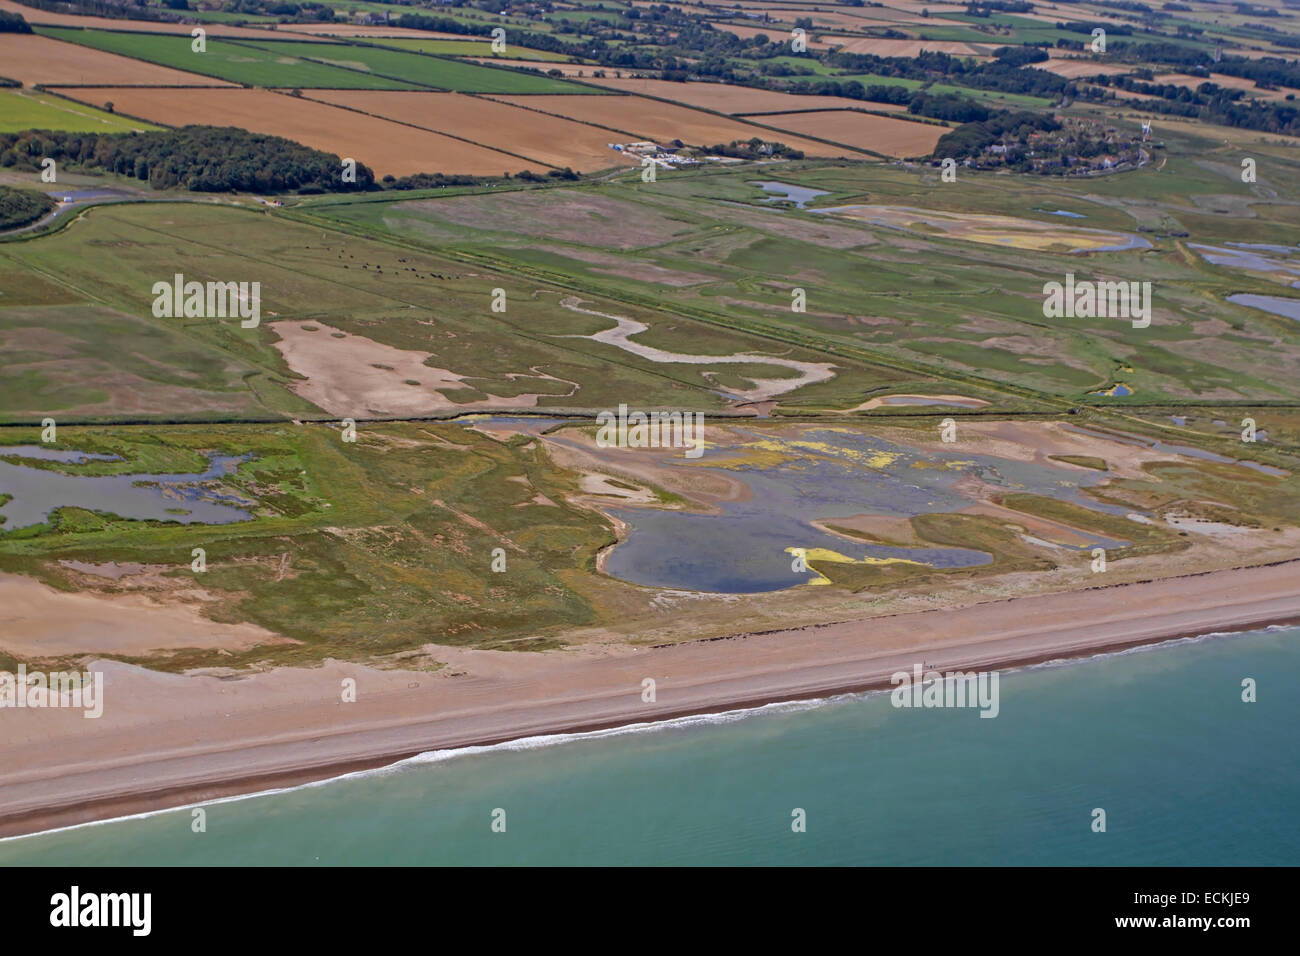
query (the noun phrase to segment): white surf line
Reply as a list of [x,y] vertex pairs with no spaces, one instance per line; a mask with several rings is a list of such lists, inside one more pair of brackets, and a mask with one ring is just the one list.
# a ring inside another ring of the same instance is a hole
[[558,337],[581,338],[611,345],[656,363],[705,365],[718,364],[764,364],[794,369],[800,373],[796,378],[776,379],[751,379],[757,387],[746,390],[721,388],[721,390],[748,401],[763,400],[795,390],[809,384],[825,381],[833,377],[836,366],[830,363],[814,363],[750,353],[735,353],[715,356],[670,352],[631,341],[630,337],[648,330],[649,326],[644,323],[624,317],[585,309],[578,304],[582,301],[574,297],[567,297],[559,303],[569,310],[610,320],[616,323],[615,327],[590,335],[567,335]]

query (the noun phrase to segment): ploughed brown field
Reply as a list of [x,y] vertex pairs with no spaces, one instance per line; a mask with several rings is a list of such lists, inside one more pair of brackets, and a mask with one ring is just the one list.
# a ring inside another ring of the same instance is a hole
[[168,125],[183,125],[199,117],[212,126],[238,126],[250,131],[281,136],[364,163],[380,175],[391,174],[399,176],[423,172],[438,172],[496,176],[527,170],[545,172],[545,165],[435,133],[293,95],[254,89],[226,89],[176,90],[120,87],[108,89],[68,88],[59,92],[96,106],[111,100],[117,112]]
[[762,122],[798,133],[828,139],[898,158],[916,157],[930,154],[939,138],[949,131],[947,127],[935,124],[925,124],[865,113],[842,110],[831,110],[762,116]]
[[[541,95],[493,95],[494,99],[602,126],[618,134],[610,142],[647,139],[663,142],[679,139],[690,145],[705,146],[757,137],[770,141],[779,141],[810,156],[864,158],[862,154],[851,149],[784,134],[779,131],[682,106],[630,95],[545,94]],[[775,126],[765,117],[761,122],[767,126]]]
[[0,75],[17,80],[30,87],[36,84],[55,85],[117,84],[126,85],[195,85],[228,87],[234,85],[217,79],[152,64],[66,42],[28,34],[0,33]]
[[591,83],[620,91],[671,100],[691,106],[733,114],[745,114],[812,109],[858,109],[878,111],[904,111],[906,106],[855,100],[845,97],[791,94],[713,82],[674,82],[654,79],[605,77],[589,79]]
[[454,93],[413,91],[323,90],[305,94],[314,99],[460,137],[556,167],[570,167],[581,172],[634,163],[628,155],[609,148],[618,139],[614,134],[596,127],[483,98]]

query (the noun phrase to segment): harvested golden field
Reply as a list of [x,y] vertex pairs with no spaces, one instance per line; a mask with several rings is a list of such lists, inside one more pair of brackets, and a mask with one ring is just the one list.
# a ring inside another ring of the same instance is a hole
[[[0,33],[0,74],[19,81],[29,87],[36,84],[59,85],[113,84],[118,85],[194,85],[228,87],[233,84],[208,77],[172,69],[70,43],[30,34]],[[113,97],[103,96],[93,102],[98,105]]]
[[207,124],[237,126],[254,132],[277,135],[348,158],[354,158],[372,168],[377,175],[392,174],[398,176],[424,172],[436,172],[493,175],[546,168],[514,156],[435,133],[299,97],[264,90],[248,89],[151,89],[137,88],[64,89],[59,92],[93,104],[113,100],[118,112],[159,123],[181,126],[199,116]]
[[614,131],[610,143],[647,139],[663,142],[680,139],[689,145],[705,146],[758,136],[769,141],[777,140],[810,156],[866,158],[855,151],[783,134],[778,131],[681,106],[629,95],[546,94],[492,96],[498,100],[543,111],[598,125]]
[[[21,14],[29,24],[109,29],[137,32],[190,34],[196,25],[155,21],[72,15],[41,10],[16,3],[11,0],[0,0],[0,11]],[[275,35],[264,28],[255,28],[213,23],[202,24],[208,36],[235,37],[264,40]]]
[[[710,21],[710,25],[716,29],[732,33],[744,39],[749,39],[760,34],[767,36],[771,40],[781,40],[789,38],[789,30],[779,24],[770,24],[765,27],[735,24],[718,21]],[[831,44],[810,36],[807,40],[807,49],[828,49]]]
[[905,111],[905,106],[861,101],[843,97],[790,94],[720,83],[702,82],[681,83],[654,79],[608,77],[591,79],[593,84],[626,92],[668,99],[691,106],[733,114],[748,114],[809,109],[854,109],[888,111]]
[[1106,64],[1089,58],[1053,56],[1050,60],[1030,65],[1036,68],[1043,69],[1068,79],[1101,75],[1121,75],[1132,71],[1132,66]]
[[426,129],[447,133],[556,167],[568,166],[580,172],[634,164],[633,158],[609,148],[613,134],[589,125],[486,99],[462,94],[418,91],[322,90],[306,94],[314,99],[419,126]]
[[1205,137],[1211,140],[1221,140],[1225,146],[1240,147],[1275,144],[1294,149],[1298,139],[1284,134],[1231,127],[1194,120],[1179,119],[1148,111],[1130,114],[1125,114],[1124,118],[1137,122],[1144,118],[1151,118],[1153,137],[1159,137],[1163,132],[1171,129]]
[[814,136],[899,158],[925,156],[932,152],[937,141],[949,129],[945,126],[907,121],[890,117],[840,110],[832,110],[768,116],[763,118],[763,122],[810,136]]
[[996,45],[973,44],[955,41],[884,39],[838,36],[823,34],[820,42],[827,46],[840,48],[840,52],[888,57],[915,57],[924,52],[942,52],[958,56],[986,56]]

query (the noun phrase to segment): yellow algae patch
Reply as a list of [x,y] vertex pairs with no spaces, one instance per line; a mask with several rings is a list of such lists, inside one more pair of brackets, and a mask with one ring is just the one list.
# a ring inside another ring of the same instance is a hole
[[1124,233],[1081,227],[1074,227],[996,214],[954,213],[897,206],[869,205],[852,205],[818,210],[824,213],[925,234],[1011,248],[1042,251],[1063,247],[1072,251],[1086,251],[1110,248],[1144,248],[1143,241]]
[[910,467],[920,469],[957,470],[963,468],[976,466],[976,462],[969,460],[937,461],[918,460],[911,462]]
[[[848,448],[821,441],[785,438],[766,438],[743,444],[741,456],[717,463],[717,467],[737,467],[743,464],[777,465],[785,461],[801,457],[799,453],[812,453],[828,457],[845,459],[872,469],[886,469],[901,457],[900,453],[876,449],[866,450]],[[840,429],[846,433],[854,433],[850,430]]]
[[761,448],[750,445],[745,445],[727,449],[731,453],[725,460],[718,460],[706,456],[687,463],[712,468],[721,468],[735,470],[746,468],[768,469],[776,467],[794,459],[796,456],[784,450]]
[[814,562],[822,562],[861,565],[888,565],[903,564],[921,567],[931,567],[926,563],[900,558],[884,558],[868,556],[858,560],[830,549],[814,548],[788,547],[786,553],[802,557],[806,566],[816,577],[809,580],[808,585],[830,585],[832,581],[813,567]]

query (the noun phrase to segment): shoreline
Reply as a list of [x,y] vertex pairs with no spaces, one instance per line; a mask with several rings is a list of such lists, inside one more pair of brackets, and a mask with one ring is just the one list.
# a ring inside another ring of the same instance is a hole
[[[463,651],[466,661],[491,661],[506,673],[436,675],[373,671],[339,663],[316,671],[270,672],[264,680],[314,679],[317,687],[296,689],[293,707],[261,704],[240,715],[227,694],[214,704],[184,688],[185,716],[201,725],[221,717],[247,719],[246,729],[223,727],[209,740],[143,719],[116,728],[94,727],[87,743],[84,723],[65,721],[59,734],[38,743],[57,755],[0,783],[0,837],[20,836],[312,783],[395,764],[423,753],[493,745],[540,735],[574,734],[890,688],[889,675],[922,659],[934,670],[1002,670],[1082,658],[1186,638],[1300,624],[1300,587],[1295,586],[1297,561],[1269,565],[849,621],[631,650],[592,658],[551,651],[528,660],[510,652]],[[336,675],[361,672],[364,686],[386,674],[393,689],[361,695],[368,707],[352,712],[324,699],[324,687],[337,696]],[[112,677],[147,688],[153,673],[119,664]],[[656,679],[658,702],[644,703],[640,695],[643,675]],[[7,764],[30,749],[6,740],[0,751]],[[168,675],[171,682],[245,683]],[[83,752],[57,756],[75,742],[85,744]]]
[[[313,784],[328,784],[349,775],[392,767],[421,755],[436,752],[455,752],[477,747],[487,747],[543,736],[574,736],[631,727],[650,727],[686,717],[708,716],[756,710],[768,705],[830,699],[841,696],[889,691],[893,686],[888,679],[865,684],[802,694],[741,701],[722,706],[665,713],[651,721],[616,721],[570,727],[525,735],[510,735],[474,740],[452,746],[371,757],[317,769],[285,770],[255,777],[232,780],[218,786],[204,788],[204,800],[186,799],[186,795],[198,792],[188,787],[151,794],[136,794],[96,804],[96,815],[90,819],[10,833],[8,829],[51,816],[61,816],[60,811],[42,811],[11,817],[0,816],[0,845],[9,840],[116,822],[203,805],[241,799],[252,799]],[[1014,671],[1058,660],[1063,666],[1140,647],[1155,647],[1187,639],[1236,636],[1272,627],[1300,626],[1300,615],[1283,621],[1269,621],[1205,633],[1174,634],[1169,637],[1090,648],[1068,656],[1046,655],[1023,660],[998,662],[987,666],[989,670]],[[119,802],[126,808],[121,814],[108,812]],[[744,639],[736,636],[712,640]]]

